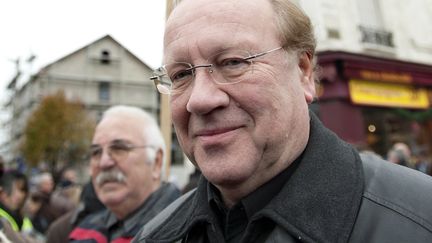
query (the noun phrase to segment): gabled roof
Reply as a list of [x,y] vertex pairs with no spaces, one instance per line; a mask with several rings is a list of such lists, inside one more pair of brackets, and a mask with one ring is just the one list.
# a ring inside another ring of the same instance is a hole
[[[25,82],[21,87],[19,87],[17,91],[23,90],[27,84],[31,83],[33,81],[39,76],[43,74],[46,71],[53,65],[65,59],[69,58],[69,57],[94,44],[105,39],[109,39],[111,40],[126,50],[127,53],[131,55],[132,58],[134,58],[140,63],[144,65],[150,69],[152,69],[150,66],[140,59],[135,55],[128,49],[111,36],[111,35],[108,34],[104,36],[68,54],[44,66],[35,74],[33,75],[27,80]],[[12,86],[16,87],[15,86],[17,81],[16,79],[12,79],[7,87]]]
[[129,54],[138,61],[150,69],[152,69],[150,66],[140,59],[128,49],[117,41],[110,35],[108,34],[104,36],[80,48],[67,55],[63,56],[63,57],[52,62],[41,68],[37,75],[44,72],[46,70],[54,64],[63,60],[84,49],[104,39],[109,39],[113,41],[120,46],[124,48],[127,52]]

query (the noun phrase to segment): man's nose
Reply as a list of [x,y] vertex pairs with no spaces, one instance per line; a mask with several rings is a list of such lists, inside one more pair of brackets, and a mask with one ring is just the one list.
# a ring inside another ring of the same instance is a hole
[[99,162],[99,167],[102,168],[108,168],[114,166],[115,162],[113,157],[111,155],[108,148],[104,149],[103,149]]
[[206,68],[200,69],[195,70],[195,74],[186,108],[187,108],[188,112],[198,114],[206,114],[219,107],[228,106],[229,100],[228,94],[221,90],[218,84],[213,80],[218,77],[212,68],[210,67]]

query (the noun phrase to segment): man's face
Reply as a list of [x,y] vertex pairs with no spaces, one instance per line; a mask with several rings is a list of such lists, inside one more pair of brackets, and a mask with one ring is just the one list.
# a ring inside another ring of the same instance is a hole
[[67,180],[74,183],[77,183],[78,179],[77,180],[77,175],[75,171],[71,169],[67,169],[63,174],[63,179]]
[[[253,70],[244,74],[243,82],[227,85],[216,84],[211,77],[220,78],[220,74],[210,73],[204,68],[196,69],[195,79],[186,90],[171,95],[172,119],[182,148],[191,161],[200,168],[207,179],[221,188],[236,188],[243,186],[250,188],[258,186],[285,168],[303,151],[309,135],[309,120],[307,103],[312,101],[315,86],[310,78],[311,67],[300,65],[297,56],[287,53],[282,49],[253,60]],[[281,46],[274,21],[272,6],[265,0],[250,1],[246,0],[233,1],[195,0],[183,2],[176,8],[167,23],[164,46],[164,63],[179,62],[186,62],[196,65],[208,63],[207,59],[223,50],[244,50],[254,54],[276,48]]]
[[11,210],[18,210],[22,208],[23,207],[28,193],[27,192],[24,188],[25,188],[24,181],[22,180],[15,180],[12,185],[12,189],[10,195],[8,195],[4,190],[2,193],[2,200],[5,205]]
[[52,192],[54,189],[54,182],[52,177],[47,175],[46,176],[45,175],[40,183],[39,187],[41,191],[48,194]]
[[[144,134],[144,122],[124,115],[120,117],[108,117],[102,120],[98,125],[96,129],[92,144],[92,150],[102,148],[99,159],[92,155],[90,166],[93,184],[98,197],[106,206],[117,213],[126,214],[137,208],[148,196],[153,190],[159,178],[160,167],[156,166],[149,161],[147,150],[152,148],[137,148],[126,151],[122,151],[125,147],[132,146],[139,146],[148,145],[149,141],[145,141]],[[115,156],[119,150],[124,155],[117,157]],[[109,146],[112,152],[108,154]]]

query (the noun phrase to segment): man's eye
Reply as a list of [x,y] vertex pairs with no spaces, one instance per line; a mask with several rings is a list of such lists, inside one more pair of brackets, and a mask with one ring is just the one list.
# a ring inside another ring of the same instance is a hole
[[101,148],[93,148],[90,150],[90,154],[92,157],[96,157],[99,156],[101,154],[102,150]]
[[129,146],[128,146],[125,144],[114,144],[110,146],[110,150],[113,151],[128,151],[130,149]]
[[188,68],[190,69],[186,69],[178,71],[171,75],[170,74],[170,78],[173,83],[185,81],[189,80],[192,77],[193,73],[192,69]]
[[249,62],[245,60],[242,58],[226,58],[221,61],[219,65],[220,66],[223,68],[243,68],[249,65]]

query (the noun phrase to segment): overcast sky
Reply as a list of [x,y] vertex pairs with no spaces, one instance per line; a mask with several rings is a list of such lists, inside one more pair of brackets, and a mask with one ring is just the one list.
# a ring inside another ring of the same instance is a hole
[[[153,68],[161,64],[163,31],[165,15],[165,0],[6,0],[0,2],[0,105],[0,122],[4,121],[5,113],[3,106],[8,94],[5,88],[15,74],[15,65],[13,60],[19,58],[24,60],[34,53],[36,58],[31,68],[23,60],[21,68],[23,72],[37,71],[42,67],[88,44],[105,35],[109,34],[127,48],[139,58]],[[1,131],[3,127],[0,127],[0,144],[4,141]]]

